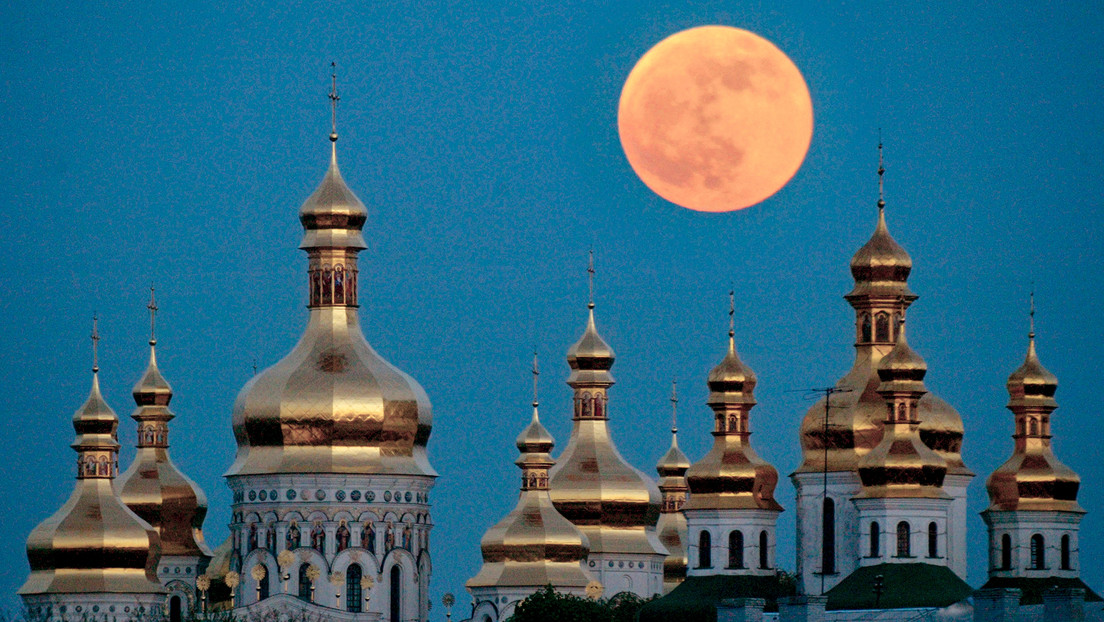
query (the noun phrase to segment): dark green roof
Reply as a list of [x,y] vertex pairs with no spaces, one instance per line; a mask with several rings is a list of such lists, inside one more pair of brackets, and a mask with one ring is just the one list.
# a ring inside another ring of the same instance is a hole
[[1021,590],[1020,605],[1034,605],[1043,603],[1042,595],[1045,590],[1053,587],[1062,588],[1079,588],[1085,590],[1085,601],[1090,602],[1097,602],[1103,600],[1079,578],[1067,578],[1049,577],[1047,578],[992,578],[980,589],[1003,588],[1013,588]]
[[[828,597],[827,610],[879,609],[945,607],[965,599],[973,593],[973,589],[947,567],[921,563],[889,563],[859,568],[826,593]],[[884,589],[879,600],[874,591],[875,579],[879,574],[883,577]]]
[[777,575],[763,576],[748,576],[717,575],[689,577],[667,595],[643,606],[639,613],[638,622],[717,622],[716,606],[722,600],[740,598],[765,598],[767,611],[777,611],[777,597],[792,595],[793,589],[784,589]]

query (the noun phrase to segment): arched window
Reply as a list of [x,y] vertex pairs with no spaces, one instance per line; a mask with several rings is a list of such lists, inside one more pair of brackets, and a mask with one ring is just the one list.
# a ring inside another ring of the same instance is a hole
[[344,292],[345,294],[345,275],[343,266],[339,264],[334,268],[334,302],[338,304],[343,304],[345,301]]
[[1042,534],[1034,534],[1030,540],[1030,568],[1040,570],[1045,569],[1045,543]]
[[269,573],[266,571],[265,575],[258,581],[259,593],[258,600],[266,600],[270,595],[270,588]]
[[936,522],[930,522],[928,528],[928,558],[938,558],[938,528]]
[[875,317],[875,341],[882,342],[887,342],[891,340],[889,330],[889,315],[884,312],[879,312]]
[[362,612],[362,600],[363,596],[361,583],[362,577],[362,571],[360,565],[354,563],[349,566],[346,571],[346,588],[345,586],[347,610],[350,612]]
[[910,525],[906,522],[903,521],[897,524],[897,557],[911,557],[910,534]]
[[823,503],[822,516],[822,563],[821,568],[823,574],[835,574],[835,529],[834,502],[831,498],[826,498]]
[[711,558],[711,538],[708,531],[702,531],[699,536],[699,568],[708,568],[712,567]]
[[759,566],[761,569],[765,569],[769,568],[769,539],[767,531],[763,529],[759,536]]
[[875,558],[876,557],[880,557],[880,525],[876,522],[872,522],[870,526],[869,541],[869,557]]
[[298,597],[302,600],[310,602],[311,592],[311,582],[308,576],[308,571],[309,565],[305,563],[300,565],[298,573]]
[[1012,566],[1012,561],[1011,538],[1009,534],[1004,534],[1001,539],[1001,563],[1000,568],[1003,570],[1010,570]]
[[860,336],[861,342],[868,343],[872,340],[872,329],[871,318],[868,313],[864,313],[861,318],[861,331]]
[[1061,569],[1066,570],[1072,570],[1071,561],[1071,544],[1069,534],[1064,534],[1061,539]]
[[738,530],[734,530],[729,534],[728,568],[744,568],[744,540],[742,532]]
[[321,301],[324,306],[332,303],[332,280],[333,276],[331,268],[327,265],[323,267],[322,278],[322,292]]
[[170,598],[169,605],[169,622],[182,622],[182,613],[181,598],[179,595],[175,595]]
[[[893,315],[893,320],[891,324],[890,330],[891,334],[894,333],[899,333],[900,328],[901,324],[902,316],[900,312],[895,312]],[[896,337],[892,340],[896,343]]]
[[1037,435],[1038,431],[1037,420],[1032,417],[1029,421],[1029,435]]
[[401,621],[402,590],[401,583],[401,570],[397,565],[392,567],[390,574],[390,621]]

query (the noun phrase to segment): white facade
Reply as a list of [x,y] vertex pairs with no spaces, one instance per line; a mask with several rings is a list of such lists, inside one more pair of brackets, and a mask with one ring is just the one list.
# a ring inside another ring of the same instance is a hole
[[[430,573],[429,537],[432,527],[428,494],[435,480],[426,476],[313,474],[291,475],[270,474],[228,477],[233,494],[231,536],[234,548],[231,554],[231,569],[241,574],[234,601],[236,608],[264,603],[265,599],[286,593],[312,604],[317,616],[334,609],[354,614],[354,619],[397,621],[428,619],[428,585]],[[294,559],[285,569],[279,566],[278,555],[288,549]],[[264,567],[264,577],[258,582],[253,576],[255,566]],[[317,579],[310,581],[311,567],[318,571]]]
[[165,595],[161,594],[123,594],[103,592],[99,593],[61,593],[21,595],[27,611],[27,620],[37,622],[140,622],[152,619],[160,619],[164,612]]
[[[827,488],[824,473],[807,472],[795,473],[790,476],[796,490],[796,529],[797,573],[800,593],[816,595],[825,593],[845,578],[858,567],[859,545],[858,512],[850,500],[862,490],[857,471],[827,472]],[[829,549],[824,549],[823,512],[826,498],[831,501],[833,531],[828,539]],[[829,572],[824,572],[826,552],[830,557],[827,564]]]
[[948,566],[947,549],[949,517],[952,501],[948,498],[858,498],[853,502],[857,511],[860,548],[858,562],[861,567],[886,563],[923,563],[941,566]]
[[[761,509],[697,509],[684,511],[688,527],[688,561],[687,576],[739,575],[770,576],[775,574],[776,523],[780,511]],[[702,550],[703,534],[707,534],[710,547],[708,555]]]
[[[664,556],[610,552],[591,552],[587,559],[585,567],[603,586],[605,597],[610,597],[622,592],[629,592],[644,598],[648,598],[663,591],[663,566]],[[653,528],[649,538],[655,538]],[[657,544],[662,551],[662,546]]]
[[1079,578],[1079,525],[1083,514],[1078,512],[1023,510],[1009,511],[987,510],[981,514],[988,528],[989,546],[989,576],[995,578],[1045,578],[1052,577]]

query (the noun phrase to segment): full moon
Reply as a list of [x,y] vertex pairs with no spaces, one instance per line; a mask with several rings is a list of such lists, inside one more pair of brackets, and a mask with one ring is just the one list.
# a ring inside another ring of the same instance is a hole
[[739,210],[760,203],[780,190],[800,168],[811,142],[813,127],[812,103],[806,83],[796,65],[770,41],[745,30],[724,26],[703,26],[676,33],[658,43],[641,58],[630,73],[621,93],[618,115],[619,136],[627,158],[634,171],[649,188],[668,201],[692,210],[714,212]]

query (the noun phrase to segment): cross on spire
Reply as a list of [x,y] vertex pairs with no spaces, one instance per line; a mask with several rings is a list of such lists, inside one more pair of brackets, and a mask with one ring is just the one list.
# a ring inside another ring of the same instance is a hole
[[93,328],[90,336],[92,343],[93,364],[92,373],[98,373],[98,341],[100,340],[100,336],[98,332],[98,314],[94,313],[93,318]]
[[333,142],[337,141],[338,135],[336,129],[336,112],[337,104],[340,99],[337,92],[336,81],[336,63],[331,61],[331,66],[332,72],[331,76],[332,80],[332,86],[331,91],[328,96],[331,102],[332,124],[332,131],[329,139]]
[[596,272],[594,265],[594,252],[592,248],[588,254],[588,266],[587,268],[588,278],[589,298],[588,307],[592,309],[594,308],[594,279]]
[[677,380],[673,379],[672,382],[672,389],[671,396],[669,399],[672,405],[672,434],[677,433],[677,405],[679,400],[677,393]]
[[730,338],[734,338],[734,289],[729,291],[730,306],[728,314],[729,316],[729,329],[728,334]]
[[878,172],[877,170],[878,177],[879,195],[878,204],[879,210],[884,209],[885,205],[884,194],[884,177],[885,171],[883,153],[883,146],[881,136],[881,130],[879,127],[878,157],[879,159]]
[[531,371],[533,379],[533,406],[536,407],[539,405],[538,396],[538,378],[540,374],[538,364],[538,354],[534,350],[532,369]]
[[149,304],[147,305],[150,315],[150,338],[149,342],[151,346],[156,345],[155,330],[155,319],[156,313],[159,309],[156,303],[155,296],[155,289],[152,283],[150,289],[151,296]]
[[1034,291],[1034,284],[1032,283],[1030,294],[1030,301],[1029,322],[1030,326],[1029,333],[1029,338],[1034,340],[1035,334],[1035,327],[1034,318],[1035,314]]

